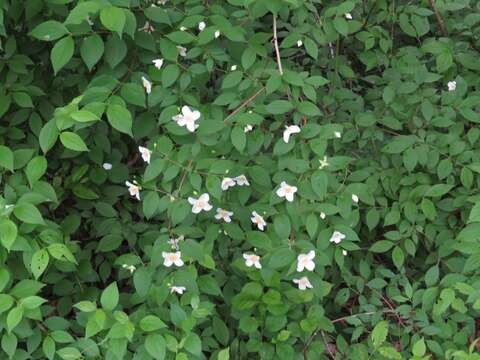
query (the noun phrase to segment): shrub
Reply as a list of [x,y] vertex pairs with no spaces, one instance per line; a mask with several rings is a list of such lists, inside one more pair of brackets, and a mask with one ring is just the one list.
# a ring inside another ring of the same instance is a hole
[[324,359],[476,359],[480,302],[479,264],[480,216],[479,86],[480,6],[475,0],[440,1],[198,0],[6,0],[0,1],[0,92],[0,172],[0,328],[2,359]]

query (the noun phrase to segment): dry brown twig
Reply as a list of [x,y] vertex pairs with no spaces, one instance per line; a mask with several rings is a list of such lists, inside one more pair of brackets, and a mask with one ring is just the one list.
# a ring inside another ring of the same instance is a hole
[[440,14],[435,4],[435,0],[429,0],[430,5],[432,9],[433,10],[438,24],[440,28],[442,33],[444,37],[448,36],[448,33],[445,26],[443,19]]
[[280,54],[278,43],[277,32],[277,26],[276,17],[277,16],[273,15],[273,41],[276,53],[277,62],[278,64],[278,68],[280,75],[283,75],[283,71]]

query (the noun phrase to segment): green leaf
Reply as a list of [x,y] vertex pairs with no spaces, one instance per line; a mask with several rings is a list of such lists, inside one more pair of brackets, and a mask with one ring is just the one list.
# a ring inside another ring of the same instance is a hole
[[145,342],[144,344],[145,348],[150,356],[152,356],[154,359],[161,360],[165,359],[166,351],[166,345],[165,340],[162,335],[158,334],[150,334],[145,338]]
[[84,142],[81,137],[76,134],[72,132],[62,132],[60,135],[60,140],[63,145],[68,149],[80,152],[85,151],[89,151],[89,150]]
[[59,355],[61,359],[66,360],[78,360],[82,359],[82,355],[79,350],[73,347],[67,347],[60,349],[57,351],[58,357]]
[[266,108],[267,112],[268,112],[275,115],[283,114],[292,110],[293,109],[293,105],[289,101],[283,100],[275,100],[267,105]]
[[47,268],[49,261],[49,255],[46,249],[43,249],[36,251],[32,257],[30,268],[36,280],[37,279],[38,279],[45,270]]
[[[41,148],[44,153],[47,153],[53,146],[57,140],[59,132],[54,118],[46,123],[42,128],[39,135],[39,143]],[[1,154],[0,157],[1,159]]]
[[0,146],[0,166],[1,166],[13,172],[14,164],[14,158],[13,153],[8,147],[1,145]]
[[344,36],[348,36],[349,30],[348,23],[344,18],[343,16],[339,16],[335,18],[334,17],[333,24],[336,31],[337,29],[337,32]]
[[16,308],[11,309],[7,316],[6,323],[7,330],[9,333],[19,324],[22,319],[23,315],[23,308],[20,306],[14,307]]
[[13,212],[16,217],[21,221],[26,222],[24,223],[31,224],[44,225],[45,223],[41,214],[37,208],[33,205],[29,203],[22,203],[15,205]]
[[64,25],[57,21],[53,20],[49,20],[38,25],[34,28],[30,34],[34,37],[39,40],[48,41],[53,41],[58,39],[69,33],[68,29]]
[[0,243],[9,251],[14,243],[17,237],[17,226],[10,220],[5,218],[0,220]]
[[127,83],[122,86],[120,93],[121,95],[128,103],[139,106],[144,107],[146,106],[146,97],[145,92],[142,86],[138,84],[134,83]]
[[270,238],[265,234],[263,232],[257,231],[250,231],[249,233],[248,231],[246,238],[247,238],[247,242],[251,244],[254,247],[262,249],[270,248],[271,246]]
[[105,310],[108,310],[113,311],[118,304],[119,298],[119,293],[116,282],[112,282],[108,287],[104,289],[101,295],[100,301],[102,306]]
[[73,55],[74,51],[74,42],[73,37],[69,36],[65,37],[57,42],[52,49],[50,57],[54,71],[55,76],[60,69],[61,69],[69,62]]
[[371,337],[374,347],[377,348],[382,345],[385,341],[387,337],[388,331],[388,322],[386,321],[380,321],[374,328],[371,334]]
[[229,360],[230,358],[230,352],[229,348],[227,348],[222,350],[218,353],[217,360]]
[[71,252],[65,244],[57,243],[53,243],[55,244],[50,244],[47,249],[52,257],[58,260],[67,262],[74,263],[76,264],[77,262],[75,258]]
[[104,53],[104,43],[102,39],[99,35],[93,34],[83,40],[81,44],[80,51],[81,57],[90,72],[95,65],[101,58]]
[[231,139],[232,143],[236,149],[240,152],[241,152],[245,149],[246,143],[247,142],[246,135],[243,129],[239,126],[235,126],[232,130],[231,135]]
[[45,157],[41,156],[37,156],[35,157],[29,161],[25,170],[26,175],[28,180],[31,187],[43,176],[47,169],[47,161]]
[[148,315],[141,319],[139,324],[141,329],[144,331],[149,332],[156,331],[162,328],[166,328],[167,326],[159,317],[152,315]]
[[382,253],[387,251],[393,247],[394,245],[394,243],[390,241],[386,240],[382,240],[375,242],[369,249],[369,251],[377,253]]
[[162,72],[161,78],[163,87],[166,88],[174,84],[180,74],[180,70],[178,66],[175,64],[170,64],[166,66]]
[[102,24],[109,30],[117,33],[121,38],[124,25],[125,27],[126,18],[125,14],[122,9],[115,6],[110,6],[102,9],[100,13],[100,19]]
[[130,112],[124,107],[120,105],[114,104],[110,104],[107,109],[107,119],[111,126],[120,132],[127,134],[133,137],[132,130],[132,125],[133,121]]
[[420,357],[424,356],[426,351],[426,346],[423,338],[422,338],[416,342],[413,347],[412,350],[413,355]]

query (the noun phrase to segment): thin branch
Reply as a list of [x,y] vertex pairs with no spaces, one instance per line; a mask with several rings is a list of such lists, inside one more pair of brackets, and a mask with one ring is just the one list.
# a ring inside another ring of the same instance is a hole
[[435,4],[435,0],[429,0],[430,5],[432,9],[433,10],[437,21],[443,35],[446,37],[448,36],[448,33],[445,26],[443,19],[440,14]]
[[238,107],[224,119],[225,124],[230,118],[231,118],[235,115],[242,109],[246,106],[262,93],[265,89],[265,87],[262,87],[261,89],[256,92],[256,93],[246,100]]
[[273,15],[273,41],[276,53],[278,68],[280,75],[283,75],[283,71],[278,44],[277,33],[277,28],[276,17],[277,16]]
[[322,338],[327,350],[332,359],[335,359],[335,355],[333,353],[330,348],[330,344],[328,343],[327,343],[325,335],[323,331],[321,331]]

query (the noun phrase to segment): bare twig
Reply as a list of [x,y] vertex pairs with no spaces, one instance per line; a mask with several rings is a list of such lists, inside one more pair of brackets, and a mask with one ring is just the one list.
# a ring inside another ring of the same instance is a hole
[[335,360],[335,356],[331,350],[330,345],[331,344],[327,343],[325,335],[323,331],[321,331],[322,338],[325,345],[326,349],[333,360],[334,358]]
[[253,95],[249,98],[247,99],[238,107],[224,119],[225,124],[230,118],[231,118],[235,115],[242,109],[246,106],[262,93],[265,89],[265,87],[262,87]]
[[278,44],[277,33],[277,28],[276,17],[277,16],[273,15],[273,41],[276,53],[277,60],[279,72],[282,76],[283,75],[283,71]]
[[429,0],[430,4],[431,7],[434,12],[435,16],[442,33],[445,37],[448,36],[448,33],[445,26],[443,19],[440,14],[435,4],[435,0]]

